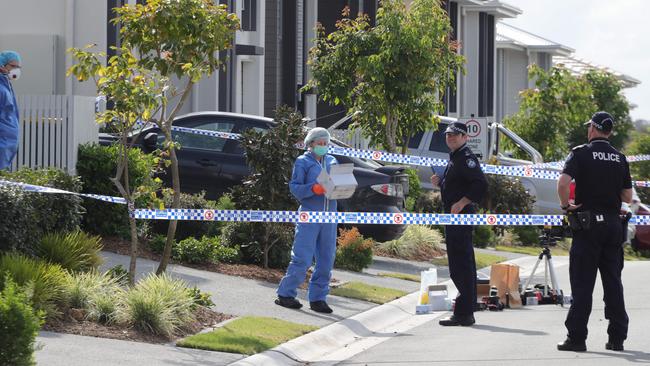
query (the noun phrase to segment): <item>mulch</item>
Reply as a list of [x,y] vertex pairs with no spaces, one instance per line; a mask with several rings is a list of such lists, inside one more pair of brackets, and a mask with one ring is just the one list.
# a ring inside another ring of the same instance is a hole
[[131,326],[118,324],[106,325],[86,320],[82,309],[70,309],[58,319],[48,319],[42,328],[42,330],[54,332],[121,340],[133,341],[156,344],[163,344],[180,339],[188,335],[196,334],[204,329],[213,327],[226,320],[233,318],[234,316],[217,312],[202,306],[197,306],[194,312],[195,320],[170,338],[141,331]]

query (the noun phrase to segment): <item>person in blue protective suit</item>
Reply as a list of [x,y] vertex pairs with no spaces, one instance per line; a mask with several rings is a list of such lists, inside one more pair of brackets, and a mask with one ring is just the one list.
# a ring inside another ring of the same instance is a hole
[[[315,258],[315,267],[309,284],[308,293],[311,309],[317,312],[326,313],[332,313],[332,309],[327,305],[326,298],[329,292],[329,283],[335,258],[336,246],[337,223],[297,223],[295,231],[295,236],[291,256],[291,261],[277,291],[278,297],[275,301],[277,305],[298,310],[302,305],[296,298],[298,286],[305,280],[306,273]],[[337,201],[326,199],[324,187],[316,181],[323,168],[329,172],[332,165],[337,164],[336,159],[327,153],[330,136],[329,132],[323,128],[313,128],[307,135],[304,141],[307,151],[295,161],[291,180],[289,184],[291,192],[300,203],[299,211],[337,211]]]
[[0,53],[0,169],[7,169],[10,165],[17,151],[18,146],[19,128],[19,114],[14,92],[10,80],[15,80],[20,77],[21,65],[21,57],[15,51],[4,51]]

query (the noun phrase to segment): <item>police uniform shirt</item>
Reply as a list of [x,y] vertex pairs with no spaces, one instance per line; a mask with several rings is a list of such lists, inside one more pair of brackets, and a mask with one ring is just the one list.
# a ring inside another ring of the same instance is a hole
[[[480,202],[487,189],[487,181],[482,171],[479,161],[466,144],[455,151],[450,153],[450,158],[444,174],[440,184],[443,203],[445,212],[451,212],[451,206],[465,196],[473,202]],[[471,205],[467,205],[463,211],[469,210]]]
[[563,173],[572,177],[575,181],[575,205],[583,204],[579,210],[590,210],[596,213],[615,214],[620,213],[621,201],[620,195],[623,189],[632,188],[629,166],[625,156],[614,148],[606,138],[594,138],[587,144],[575,147],[569,155],[564,166]]

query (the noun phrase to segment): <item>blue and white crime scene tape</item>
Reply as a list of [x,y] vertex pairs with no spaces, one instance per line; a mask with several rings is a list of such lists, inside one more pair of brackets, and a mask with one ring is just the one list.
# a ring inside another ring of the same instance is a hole
[[[448,164],[448,160],[443,159],[385,152],[379,151],[366,150],[330,145],[328,149],[329,154],[361,158],[378,161],[429,167],[436,166],[440,166],[444,167]],[[501,175],[515,177],[536,178],[540,179],[557,180],[561,173],[558,171],[553,171],[537,169],[532,166],[506,166],[485,164],[481,164],[482,170],[487,174]],[[242,135],[235,133],[231,133],[173,126],[172,130],[182,132],[229,139],[240,139]],[[650,182],[646,181],[634,181],[633,184],[639,187],[650,187]],[[550,167],[561,168],[559,161],[558,162],[546,163]],[[299,148],[304,148],[304,144],[300,143],[295,146]],[[637,156],[640,160],[643,156]]]
[[[329,223],[352,224],[387,224],[448,225],[470,225],[537,226],[541,225],[554,226],[563,226],[565,215],[478,214],[449,214],[425,213],[349,212],[288,211],[230,210],[196,209],[136,209],[130,208],[130,215],[136,219],[157,220],[221,221],[268,222],[297,223]],[[0,180],[0,185],[9,185],[19,187],[30,192],[49,194],[72,194],[114,203],[125,204],[124,198],[92,194],[84,194],[53,188],[3,180]],[[650,215],[646,216],[633,216],[630,222],[637,225],[650,225]]]
[[0,185],[6,185],[19,187],[29,192],[44,193],[48,193],[69,194],[81,196],[95,199],[108,202],[122,204],[126,204],[126,200],[121,197],[108,196],[104,195],[92,194],[80,193],[67,191],[55,188],[28,184],[24,183],[4,180],[0,180]]

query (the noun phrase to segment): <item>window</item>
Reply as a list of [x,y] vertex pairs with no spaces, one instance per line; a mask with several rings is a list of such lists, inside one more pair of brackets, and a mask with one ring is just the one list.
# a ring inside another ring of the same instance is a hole
[[437,131],[433,132],[429,148],[430,151],[437,152],[449,153],[449,149],[446,143],[445,136],[444,132],[449,125],[445,123],[439,123]]
[[409,139],[408,148],[415,149],[417,149],[419,146],[421,141],[424,134],[424,132],[419,132],[414,136]]
[[243,6],[242,11],[242,17],[241,22],[243,31],[256,31],[257,6],[257,0],[243,0],[242,2]]
[[[209,150],[219,152],[223,151],[228,139],[211,136],[206,136],[192,133],[176,131],[172,131],[172,138],[181,145],[181,149],[185,148]],[[204,130],[224,132],[232,132],[234,127],[234,123],[226,122],[209,122],[191,126],[194,128]],[[164,137],[159,134],[158,139],[159,144],[163,143]]]

